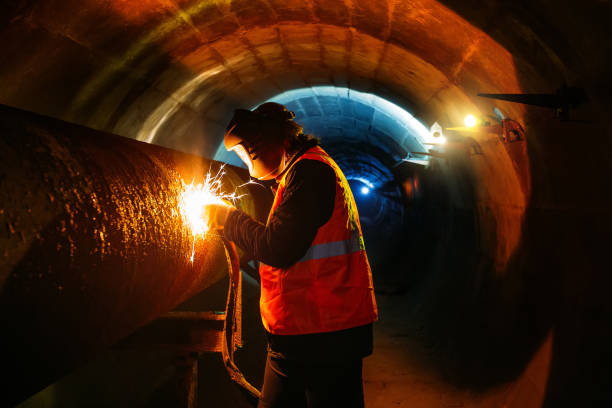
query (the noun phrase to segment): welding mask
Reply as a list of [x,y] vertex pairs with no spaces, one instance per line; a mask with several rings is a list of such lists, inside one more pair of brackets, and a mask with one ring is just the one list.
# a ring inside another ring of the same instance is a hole
[[227,127],[224,138],[225,148],[229,151],[234,151],[247,166],[251,176],[261,180],[271,180],[281,173],[285,165],[285,153],[284,144],[276,129],[272,126],[273,122],[269,117],[256,110],[237,109]]

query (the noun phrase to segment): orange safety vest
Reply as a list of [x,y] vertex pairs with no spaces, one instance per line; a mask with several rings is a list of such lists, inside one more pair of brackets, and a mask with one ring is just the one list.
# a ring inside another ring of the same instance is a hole
[[[315,160],[328,164],[336,173],[336,188],[334,209],[330,219],[320,227],[310,247],[302,258],[288,268],[278,268],[261,263],[260,268],[261,290],[260,309],[264,326],[271,334],[290,335],[329,332],[351,328],[370,323],[376,320],[378,315],[374,293],[371,269],[366,254],[356,205],[348,183],[339,167],[323,149],[317,146],[310,149],[295,161],[292,166],[301,160]],[[268,221],[282,200],[288,170],[280,180]]]

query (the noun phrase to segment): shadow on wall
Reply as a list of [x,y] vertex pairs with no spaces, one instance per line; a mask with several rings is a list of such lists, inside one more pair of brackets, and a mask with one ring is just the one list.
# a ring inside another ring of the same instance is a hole
[[550,315],[554,335],[551,366],[544,406],[576,405],[607,406],[612,402],[612,353],[609,348],[612,341],[612,329],[609,323],[612,316],[612,304],[608,289],[612,284],[610,276],[605,270],[608,238],[610,229],[609,216],[595,208],[607,192],[600,196],[606,170],[599,168],[605,161],[598,162],[596,153],[585,163],[577,164],[573,149],[578,134],[605,134],[605,130],[599,122],[589,125],[559,122],[552,114],[543,117],[541,110],[529,110],[526,122],[528,128],[531,171],[534,187],[525,222],[524,248],[528,249],[518,265],[526,268],[524,284],[541,289],[541,294],[534,290],[534,296],[547,298],[550,303],[537,310],[531,320],[542,317],[543,312]]
[[[500,202],[504,197],[498,195],[495,200],[483,192],[491,183],[500,182],[504,175],[483,172],[482,167],[489,165],[501,172],[514,170],[486,160],[507,149],[495,137],[483,144],[484,155],[477,157],[469,154],[469,149],[462,149],[463,141],[446,150],[445,159],[435,159],[428,168],[403,168],[403,177],[420,187],[417,192],[413,191],[411,204],[407,211],[405,246],[406,250],[398,254],[396,261],[405,271],[404,283],[415,288],[415,304],[407,311],[417,327],[423,327],[422,341],[431,352],[428,364],[432,364],[447,382],[459,387],[481,392],[506,383],[518,380],[553,326],[553,316],[558,290],[551,286],[553,268],[543,268],[539,257],[541,241],[534,242],[530,239],[533,220],[530,215],[516,214],[516,207]],[[513,254],[500,265],[500,260],[506,255],[496,249],[506,246],[508,237],[514,235],[509,229],[522,225]],[[543,372],[538,372],[535,382],[545,383],[549,373],[545,364]],[[505,221],[504,225],[498,225],[498,221]]]
[[[609,7],[599,2],[569,3],[560,8],[543,3],[495,4],[486,12],[474,2],[442,0],[475,26],[480,27],[516,56],[514,60],[520,88],[536,92],[551,92],[565,82],[583,87],[591,102],[571,111],[571,118],[577,122],[561,122],[554,111],[535,107],[527,109],[523,125],[526,130],[528,157],[526,161],[514,160],[519,171],[528,168],[532,187],[525,214],[520,242],[508,265],[508,281],[491,279],[490,298],[498,291],[506,302],[516,302],[520,305],[515,316],[517,328],[533,333],[533,340],[549,325],[552,331],[552,357],[543,405],[547,407],[568,406],[609,406],[612,402],[612,325],[612,301],[609,292],[612,282],[609,272],[609,235],[612,225],[609,209],[612,202],[612,194],[607,187],[612,169],[610,159],[610,129],[605,116],[612,108],[605,90],[611,87],[608,68],[612,62],[610,54],[599,43],[599,38],[609,38],[611,29],[607,18]],[[488,17],[496,7],[497,22]],[[508,29],[510,20],[516,29]]]
[[[587,162],[576,163],[576,135],[605,135],[607,131],[600,122],[578,123],[560,122],[552,112],[534,108],[528,110],[524,120],[527,131],[527,141],[507,144],[484,135],[475,136],[482,148],[482,155],[475,155],[449,147],[445,159],[435,159],[429,169],[420,173],[422,196],[407,209],[406,252],[398,255],[395,264],[405,267],[408,282],[416,283],[417,301],[410,313],[424,328],[423,340],[432,350],[432,363],[447,381],[460,387],[481,391],[514,382],[517,393],[541,392],[539,399],[544,407],[571,406],[607,406],[611,402],[612,330],[609,324],[612,308],[609,294],[610,276],[604,272],[610,224],[604,203],[610,201],[609,192],[601,192],[605,183],[606,149],[594,152]],[[514,189],[496,175],[496,171],[505,174],[511,172],[521,191]],[[499,149],[505,149],[511,167],[500,167]],[[578,113],[597,118],[597,107],[591,106]],[[534,364],[544,347],[549,356]],[[523,203],[514,199],[523,192]]]

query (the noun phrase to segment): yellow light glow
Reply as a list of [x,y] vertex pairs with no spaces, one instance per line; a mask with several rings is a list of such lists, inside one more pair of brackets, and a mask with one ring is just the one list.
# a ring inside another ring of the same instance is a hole
[[190,228],[193,235],[205,234],[208,230],[207,220],[205,214],[205,207],[210,204],[223,204],[222,201],[202,184],[190,184],[185,187],[181,195],[180,207],[180,211],[184,219],[186,225]]
[[225,173],[222,167],[214,177],[208,172],[203,183],[195,183],[187,184],[183,182],[183,188],[180,195],[179,202],[179,210],[185,226],[189,228],[193,237],[192,253],[190,259],[193,263],[195,250],[195,241],[198,235],[204,237],[209,229],[209,222],[206,212],[207,205],[215,204],[228,206],[227,201],[234,202],[242,196],[236,196],[236,193],[226,194],[221,191],[222,183],[221,179]]
[[465,116],[464,123],[466,126],[471,128],[476,126],[477,124],[477,120],[475,116],[471,114],[469,114]]

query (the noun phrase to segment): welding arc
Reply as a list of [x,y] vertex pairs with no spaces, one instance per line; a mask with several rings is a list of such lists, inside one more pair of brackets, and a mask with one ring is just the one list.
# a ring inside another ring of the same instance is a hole
[[[224,249],[227,260],[229,277],[228,294],[226,304],[226,316],[224,322],[222,346],[222,356],[225,367],[231,379],[249,393],[250,395],[258,400],[261,394],[259,390],[247,381],[242,372],[237,366],[234,361],[234,353],[236,349],[242,346],[242,304],[241,300],[242,290],[242,280],[239,257],[236,247],[234,243],[223,238]],[[229,320],[232,325],[227,325]]]

